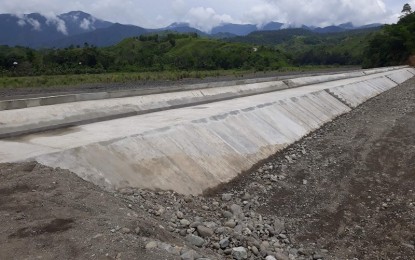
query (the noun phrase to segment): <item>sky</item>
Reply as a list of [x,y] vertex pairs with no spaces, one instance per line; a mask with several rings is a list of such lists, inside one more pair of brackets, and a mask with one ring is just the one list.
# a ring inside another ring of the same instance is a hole
[[96,17],[104,20],[126,24],[132,24],[147,28],[159,28],[167,26],[174,22],[185,22],[201,30],[208,32],[215,26],[225,23],[249,23],[256,24],[259,28],[270,21],[282,22],[294,26],[299,26],[303,24],[310,26],[326,26],[348,22],[352,22],[356,25],[361,25],[373,23],[392,23],[396,22],[405,3],[409,3],[415,10],[415,0],[173,0],[169,1],[164,0],[53,0],[0,0],[0,13],[7,13],[22,14],[36,12],[51,16],[71,11],[83,11],[91,14]]

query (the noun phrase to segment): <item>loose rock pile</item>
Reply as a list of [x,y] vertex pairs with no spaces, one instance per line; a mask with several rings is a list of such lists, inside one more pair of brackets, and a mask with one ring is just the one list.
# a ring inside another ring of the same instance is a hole
[[[269,260],[312,259],[313,251],[297,248],[292,245],[286,229],[284,220],[274,216],[267,216],[256,212],[256,208],[261,205],[259,201],[259,196],[247,192],[235,191],[225,193],[215,197],[187,196],[168,191],[160,192],[155,192],[144,190],[124,189],[119,192],[125,200],[129,207],[139,207],[155,217],[162,223],[162,227],[172,233],[184,238],[187,244],[183,247],[168,245],[155,241],[148,241],[147,249],[158,248],[163,248],[169,252],[185,259],[265,259]],[[261,168],[254,174],[261,175],[268,182],[266,177],[269,172]],[[263,184],[253,183],[254,188],[262,187]],[[274,167],[270,165],[264,167]]]

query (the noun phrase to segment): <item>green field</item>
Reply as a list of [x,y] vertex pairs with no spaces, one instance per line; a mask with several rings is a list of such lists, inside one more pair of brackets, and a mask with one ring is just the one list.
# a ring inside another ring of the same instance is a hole
[[45,87],[74,86],[86,84],[99,84],[122,83],[130,83],[146,81],[179,81],[185,79],[201,79],[213,77],[230,76],[230,77],[239,78],[249,75],[250,76],[262,76],[266,73],[268,75],[287,72],[298,72],[322,70],[326,69],[339,68],[338,66],[306,66],[302,67],[287,67],[272,71],[238,70],[221,70],[199,71],[173,71],[151,72],[119,72],[113,73],[91,74],[56,75],[33,76],[11,77],[6,76],[0,77],[0,88],[4,89],[27,88]]

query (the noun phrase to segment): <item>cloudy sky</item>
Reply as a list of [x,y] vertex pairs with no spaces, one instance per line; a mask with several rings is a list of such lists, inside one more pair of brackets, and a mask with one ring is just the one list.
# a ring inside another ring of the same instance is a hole
[[396,22],[404,4],[409,2],[415,9],[415,0],[170,0],[60,0],[0,0],[0,13],[14,13],[19,14],[35,12],[39,12],[50,16],[70,11],[81,10],[89,13],[99,18],[110,21],[137,25],[148,28],[158,28],[166,26],[174,22],[188,22],[193,26],[206,31],[217,25],[228,22],[237,23],[253,23],[259,26],[271,21],[275,21],[297,25],[304,24],[318,26],[326,26],[350,21],[357,25],[379,22],[384,23],[392,23]]

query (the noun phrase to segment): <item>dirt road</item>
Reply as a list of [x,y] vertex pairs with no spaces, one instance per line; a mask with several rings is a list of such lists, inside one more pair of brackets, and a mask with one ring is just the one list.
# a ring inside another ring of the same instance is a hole
[[265,259],[374,259],[415,259],[415,78],[367,102],[350,113],[339,118],[280,153],[261,163],[250,172],[202,197],[186,197],[170,192],[156,192],[137,190],[123,190],[115,193],[104,191],[66,171],[44,167],[35,163],[5,164],[0,166],[0,259]]

